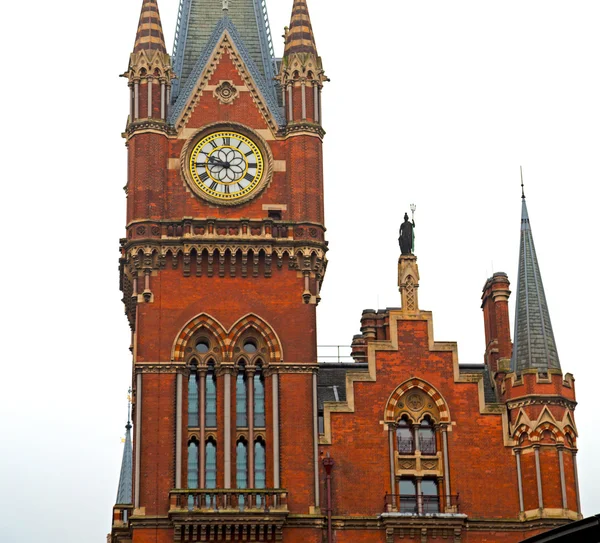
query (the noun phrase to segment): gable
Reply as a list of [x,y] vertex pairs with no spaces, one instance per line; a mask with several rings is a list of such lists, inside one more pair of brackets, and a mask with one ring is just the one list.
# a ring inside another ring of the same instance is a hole
[[218,83],[215,76],[221,62],[232,62],[244,87],[240,90],[249,92],[252,99],[264,120],[273,132],[277,132],[285,123],[282,109],[278,104],[275,94],[275,88],[273,84],[267,84],[246,49],[233,24],[227,19],[223,19],[213,33],[213,39],[209,42],[182,90],[172,106],[169,115],[169,123],[175,127],[178,131],[186,127],[188,121],[201,96],[207,91],[207,86]]

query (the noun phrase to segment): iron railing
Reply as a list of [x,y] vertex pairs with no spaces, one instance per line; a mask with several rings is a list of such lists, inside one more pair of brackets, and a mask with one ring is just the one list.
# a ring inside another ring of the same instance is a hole
[[318,363],[329,364],[367,363],[367,355],[352,353],[352,346],[344,345],[321,345],[317,347]]
[[397,443],[398,453],[405,455],[410,455],[414,454],[415,450],[415,443],[413,437],[409,438],[398,438]]
[[437,451],[436,446],[435,438],[433,437],[428,438],[419,436],[419,448],[420,452],[424,455],[435,455]]
[[442,512],[447,513],[459,513],[459,495],[442,495],[438,496],[424,495],[408,495],[386,494],[385,499],[385,512],[392,512],[409,513],[417,515],[422,515],[438,513]]

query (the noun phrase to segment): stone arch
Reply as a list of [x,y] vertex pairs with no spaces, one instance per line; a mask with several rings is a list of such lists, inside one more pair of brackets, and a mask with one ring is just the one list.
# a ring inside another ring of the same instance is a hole
[[203,313],[195,317],[186,324],[178,334],[173,346],[171,357],[172,361],[179,362],[185,361],[185,353],[189,342],[195,333],[201,328],[206,328],[214,338],[222,352],[226,352],[227,338],[227,334],[223,326],[215,319],[208,315]]
[[233,356],[233,351],[234,347],[244,333],[250,329],[256,330],[266,344],[268,350],[267,357],[269,363],[277,363],[283,359],[283,352],[280,340],[271,326],[255,314],[248,314],[240,319],[233,325],[228,334],[229,340],[228,351],[231,359]]
[[[397,387],[392,393],[386,404],[384,415],[384,421],[393,424],[400,415],[405,412],[414,418],[421,418],[426,414],[428,414],[439,423],[447,424],[451,421],[449,409],[447,403],[438,390],[430,384],[418,378],[411,378],[406,381]],[[411,391],[421,391],[424,395],[432,400],[432,407],[425,405],[422,408],[423,414],[418,415],[414,414],[410,414],[411,409],[406,409],[405,399],[408,398]]]

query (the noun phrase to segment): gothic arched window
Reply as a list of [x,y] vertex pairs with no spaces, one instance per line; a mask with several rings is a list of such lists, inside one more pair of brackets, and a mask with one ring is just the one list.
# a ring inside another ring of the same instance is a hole
[[238,368],[238,372],[236,382],[236,424],[237,428],[245,428],[248,426],[247,405],[247,381],[245,365],[244,361],[240,361]]
[[266,424],[265,417],[265,394],[264,377],[261,365],[257,365],[256,371],[254,377],[254,426],[258,428],[264,428]]
[[415,444],[414,435],[411,422],[409,421],[407,417],[402,417],[398,422],[396,427],[397,447],[399,454],[413,454],[415,450]]
[[211,428],[215,428],[217,425],[217,389],[214,362],[209,362],[205,385],[205,419],[206,427]]
[[419,449],[423,455],[435,455],[437,451],[435,435],[432,421],[427,415],[421,422],[418,430],[419,434]]

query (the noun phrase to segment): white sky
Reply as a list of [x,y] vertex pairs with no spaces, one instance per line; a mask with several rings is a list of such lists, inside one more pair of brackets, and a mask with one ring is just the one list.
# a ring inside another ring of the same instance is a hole
[[[458,340],[461,363],[481,362],[485,346],[480,305],[481,288],[492,271],[507,271],[516,290],[520,210],[519,166],[523,164],[531,221],[563,369],[577,378],[580,480],[585,516],[600,512],[600,474],[596,458],[600,449],[596,403],[599,355],[594,342],[599,329],[597,276],[600,119],[600,37],[598,0],[410,1],[311,0],[309,5],[319,50],[332,81],[323,93],[326,137],[326,202],[330,263],[319,310],[319,344],[349,344],[363,309],[400,305],[396,286],[397,228],[410,203],[416,203],[416,249],[421,271],[420,306],[434,311],[436,340]],[[117,77],[127,69],[142,0],[106,0],[100,4],[71,0],[2,3],[4,75],[0,91],[4,108],[2,230],[4,235],[2,356],[3,368],[0,388],[0,532],[7,543],[105,541],[117,488],[130,373],[129,334],[118,290],[118,240],[124,235],[126,154],[122,138],[129,103],[126,81]],[[290,16],[292,0],[268,0],[273,34],[279,37]],[[165,34],[171,47],[178,0],[159,0]],[[369,160],[357,162],[354,147],[369,147]]]

